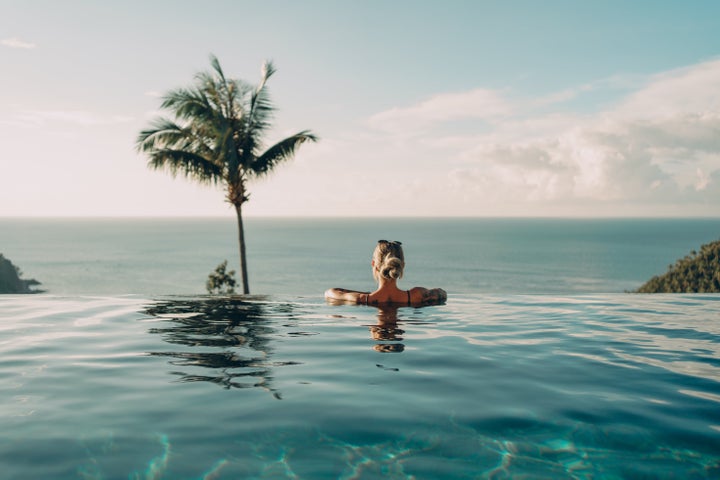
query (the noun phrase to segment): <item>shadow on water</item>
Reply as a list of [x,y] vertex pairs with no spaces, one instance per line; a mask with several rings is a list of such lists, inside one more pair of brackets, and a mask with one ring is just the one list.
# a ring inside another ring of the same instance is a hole
[[185,369],[171,372],[182,382],[210,382],[228,389],[262,388],[272,393],[275,398],[282,399],[281,394],[272,385],[274,367],[297,364],[294,362],[273,362],[272,340],[276,330],[273,326],[278,319],[292,319],[294,315],[292,305],[284,303],[268,303],[261,297],[198,297],[166,300],[147,307],[144,312],[149,315],[163,320],[167,326],[151,328],[148,333],[161,335],[167,343],[186,347],[179,350],[148,352],[150,356],[169,357],[171,365]]

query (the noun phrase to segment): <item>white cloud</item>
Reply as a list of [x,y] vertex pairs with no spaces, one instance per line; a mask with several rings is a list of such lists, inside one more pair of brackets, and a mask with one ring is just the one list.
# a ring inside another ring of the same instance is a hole
[[675,117],[683,114],[700,115],[710,112],[716,114],[720,111],[720,60],[713,60],[695,65],[658,74],[651,78],[645,87],[630,95],[615,109],[614,115],[623,118],[639,118],[643,119]]
[[30,43],[19,39],[15,37],[11,37],[13,38],[8,38],[0,40],[0,45],[12,48],[31,49],[37,48],[34,43]]
[[589,93],[600,91],[623,91],[636,90],[644,85],[646,79],[636,75],[615,75],[610,77],[600,79],[587,84],[569,88],[564,90],[540,97],[528,103],[528,106],[536,107],[541,107],[558,104],[570,101]]
[[537,99],[532,102],[534,107],[539,107],[561,103],[577,98],[580,95],[585,92],[591,91],[593,89],[592,85],[583,85],[576,88],[572,88],[558,92],[555,92]]
[[[717,214],[720,208],[720,61],[714,60],[648,77],[643,83],[636,77],[619,77],[633,80],[601,81],[536,99],[520,100],[486,90],[440,95],[413,106],[388,110],[371,118],[371,124],[405,137],[407,162],[434,168],[434,181],[443,183],[445,195],[436,198],[437,203],[459,201],[460,214],[536,212],[540,214],[554,214],[561,210],[581,214],[593,211],[619,215],[672,213]],[[594,114],[560,113],[538,113],[537,108],[572,99],[581,100],[584,93],[604,88],[627,90],[632,84],[635,88],[610,107]],[[466,118],[479,120],[475,134],[438,136],[436,127],[449,119]],[[432,130],[435,134],[430,139],[426,133]]]
[[498,91],[483,89],[477,89],[466,92],[438,94],[414,106],[394,108],[377,114],[371,117],[369,121],[371,127],[394,133],[407,131],[412,132],[418,132],[435,124],[454,120],[473,119],[490,120],[509,115],[513,110],[512,105],[508,103]]

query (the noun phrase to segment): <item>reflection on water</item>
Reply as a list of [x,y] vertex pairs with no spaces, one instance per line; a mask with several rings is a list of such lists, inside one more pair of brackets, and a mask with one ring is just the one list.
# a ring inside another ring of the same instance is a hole
[[402,342],[405,331],[398,327],[398,306],[384,306],[378,308],[377,316],[378,323],[369,327],[372,338],[378,342],[373,346],[374,350],[384,353],[399,353],[404,351],[405,346]]
[[170,364],[184,369],[172,372],[183,382],[210,382],[227,388],[263,388],[271,392],[279,400],[282,396],[272,385],[272,367],[295,364],[295,362],[272,362],[273,351],[271,339],[276,330],[271,325],[280,317],[289,318],[293,316],[292,305],[268,303],[257,297],[246,298],[228,297],[201,297],[166,300],[146,308],[144,313],[164,320],[168,326],[149,329],[149,333],[161,335],[167,343],[187,347],[180,350],[147,352],[152,356],[171,357]]

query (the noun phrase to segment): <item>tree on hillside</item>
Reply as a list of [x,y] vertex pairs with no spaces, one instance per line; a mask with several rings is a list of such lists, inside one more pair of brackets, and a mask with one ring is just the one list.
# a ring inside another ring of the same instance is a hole
[[137,149],[148,156],[150,168],[167,170],[174,175],[181,174],[200,183],[222,185],[227,189],[226,200],[234,206],[237,217],[241,275],[244,294],[249,293],[242,207],[249,198],[247,185],[250,180],[267,174],[283,161],[291,159],[301,144],[308,141],[317,141],[317,136],[306,130],[281,140],[264,150],[264,138],[271,126],[271,120],[275,109],[268,96],[267,81],[276,72],[271,62],[264,63],[259,84],[254,86],[243,81],[226,77],[217,58],[211,55],[211,71],[198,73],[191,87],[172,90],[163,97],[162,108],[173,114],[174,119],[160,118],[153,121],[150,128],[141,132],[137,140]]
[[652,278],[637,290],[638,293],[716,293],[720,292],[720,240],[702,246],[700,252],[694,251],[678,261],[673,265],[669,265],[667,273]]

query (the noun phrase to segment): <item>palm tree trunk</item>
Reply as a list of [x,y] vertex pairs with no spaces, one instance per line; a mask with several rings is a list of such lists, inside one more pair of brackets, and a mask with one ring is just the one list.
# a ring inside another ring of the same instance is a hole
[[242,280],[244,294],[249,294],[249,287],[247,270],[246,249],[242,216],[242,203],[237,203],[235,206],[237,216],[238,228],[238,234],[240,258],[240,265]]

